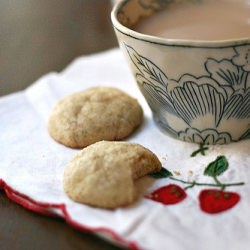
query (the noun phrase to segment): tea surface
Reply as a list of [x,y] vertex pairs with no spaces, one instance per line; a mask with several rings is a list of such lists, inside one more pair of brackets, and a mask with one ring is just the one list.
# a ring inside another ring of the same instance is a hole
[[141,21],[137,26],[135,30],[141,33],[162,37],[169,39],[181,39],[204,40],[220,40],[250,37],[250,0],[197,0],[197,2],[182,3],[174,4],[152,16]]

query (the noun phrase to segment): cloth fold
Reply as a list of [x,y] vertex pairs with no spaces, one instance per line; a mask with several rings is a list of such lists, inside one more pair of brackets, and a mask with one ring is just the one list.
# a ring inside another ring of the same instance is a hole
[[[61,73],[49,73],[41,78],[25,90],[0,98],[0,186],[9,197],[27,208],[44,214],[62,216],[70,225],[82,230],[92,231],[113,242],[136,249],[162,250],[166,249],[177,250],[209,249],[245,250],[249,249],[250,239],[250,189],[249,185],[250,177],[250,139],[240,142],[222,146],[210,146],[205,155],[197,154],[196,158],[190,156],[199,146],[170,138],[159,130],[153,122],[151,112],[140,92],[135,82],[124,58],[118,48],[109,51],[79,58],[74,61]],[[172,205],[167,205],[142,197],[137,203],[125,208],[110,210],[95,208],[74,202],[67,197],[63,191],[62,184],[62,178],[63,170],[67,163],[78,151],[59,144],[50,137],[47,130],[47,122],[53,105],[61,98],[68,94],[96,86],[112,86],[120,89],[138,99],[144,110],[144,123],[127,141],[139,143],[156,153],[165,168],[171,171],[174,178],[164,178],[158,179],[148,188],[147,194],[171,183],[179,186],[184,189],[187,185],[174,179],[190,182],[212,183],[214,179],[203,174],[205,167],[220,155],[225,155],[229,163],[229,169],[219,177],[222,183],[242,182],[246,185],[226,187],[226,191],[236,192],[241,196],[240,201],[230,209],[214,214],[209,214],[201,210],[199,197],[200,191],[212,187],[196,186],[185,190],[187,198],[178,204]]]

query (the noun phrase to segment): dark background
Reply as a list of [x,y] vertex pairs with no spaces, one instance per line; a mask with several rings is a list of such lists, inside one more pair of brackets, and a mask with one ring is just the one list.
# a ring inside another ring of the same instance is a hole
[[94,53],[117,46],[117,44],[110,20],[111,1],[107,0],[2,0],[0,3],[0,96],[17,90],[21,90],[33,82],[41,76],[51,71],[60,71],[66,66],[75,58],[82,55]]
[[[23,89],[41,76],[52,71],[62,71],[74,58],[112,48],[118,45],[112,27],[110,20],[111,5],[109,0],[2,0],[0,3],[0,96],[19,90]],[[50,250],[72,250],[76,249],[93,250],[116,250],[120,249],[89,233],[77,231],[65,223],[64,220],[43,216],[27,210],[8,199],[3,191],[0,191],[0,250],[25,250],[29,249]]]

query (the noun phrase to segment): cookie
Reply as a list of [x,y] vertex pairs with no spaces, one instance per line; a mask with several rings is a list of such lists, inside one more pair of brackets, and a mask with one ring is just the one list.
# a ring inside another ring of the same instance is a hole
[[161,163],[155,154],[141,145],[127,142],[119,142],[101,141],[86,147],[74,156],[65,168],[63,179],[64,192],[74,201],[98,207],[107,208],[114,208],[128,205],[139,199],[135,186],[136,181],[147,174],[160,171],[161,167]]
[[115,88],[107,87],[94,87],[81,92],[78,92],[68,96],[59,101],[51,113],[48,124],[48,130],[51,136],[58,142],[73,148],[82,148],[98,141],[105,140],[111,141],[116,140],[120,140],[129,136],[142,122],[143,114],[142,109],[137,100],[131,97],[125,93]]

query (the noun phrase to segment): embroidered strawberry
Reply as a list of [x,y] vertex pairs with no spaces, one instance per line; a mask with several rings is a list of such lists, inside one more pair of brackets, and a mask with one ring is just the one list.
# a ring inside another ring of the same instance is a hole
[[[206,176],[213,178],[214,182],[212,183],[200,182],[195,180],[191,181],[187,180],[183,180],[175,177],[168,169],[162,168],[158,173],[151,174],[151,176],[157,179],[168,178],[186,185],[184,189],[174,184],[171,184],[160,188],[149,195],[145,197],[147,198],[162,203],[166,205],[179,203],[187,197],[186,190],[190,189],[196,186],[208,186],[219,189],[208,189],[200,191],[199,199],[200,209],[205,212],[211,214],[215,214],[229,209],[233,207],[238,203],[240,199],[240,194],[233,192],[226,192],[224,188],[235,186],[241,186],[245,184],[244,182],[239,182],[223,183],[219,180],[219,176],[223,174],[229,167],[229,163],[225,155],[219,155],[216,159],[208,164],[205,169],[203,173]],[[204,146],[200,145],[200,148],[191,155],[193,157],[198,153],[204,154],[204,150],[208,150]]]
[[207,213],[212,214],[222,212],[231,208],[237,204],[240,199],[240,195],[234,192],[227,192],[220,190],[211,189],[201,190],[199,197],[200,206],[201,210]]
[[152,193],[150,195],[146,196],[146,198],[162,203],[166,205],[169,205],[178,203],[185,199],[187,196],[185,190],[178,186],[174,184],[169,184],[171,185],[164,186],[156,190]]

